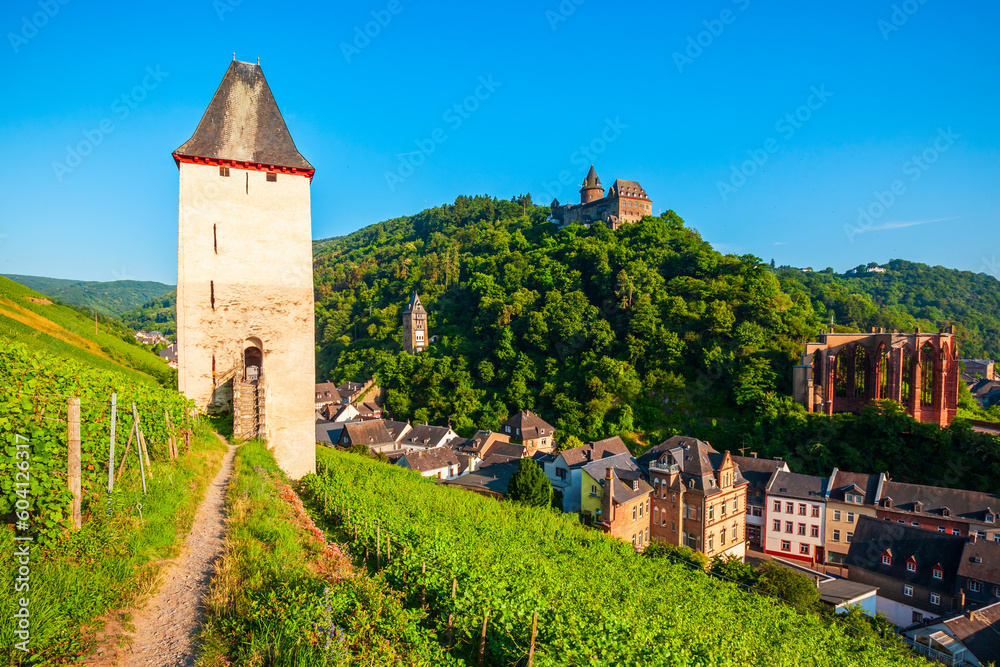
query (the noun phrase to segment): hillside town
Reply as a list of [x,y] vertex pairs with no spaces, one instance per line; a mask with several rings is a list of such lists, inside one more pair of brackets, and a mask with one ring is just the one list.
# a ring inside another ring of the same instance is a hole
[[[1000,659],[1000,534],[1000,494],[898,482],[886,471],[848,471],[833,467],[827,476],[802,475],[783,460],[720,451],[699,439],[678,434],[637,454],[618,436],[563,449],[558,429],[527,408],[511,414],[496,431],[485,428],[464,439],[449,426],[393,420],[385,410],[385,393],[372,379],[362,382],[316,384],[316,440],[319,445],[366,453],[443,485],[503,500],[523,460],[537,465],[553,488],[553,507],[579,518],[580,523],[631,544],[640,553],[655,542],[689,549],[710,558],[779,563],[814,580],[823,603],[840,614],[855,606],[868,615],[884,617],[916,651],[950,665],[986,665]],[[809,343],[795,372],[796,399],[819,412],[859,412],[871,400],[895,399],[916,419],[948,426],[954,417],[958,383],[963,381],[981,402],[998,390],[992,361],[957,359],[952,333],[874,332],[870,334],[821,334],[819,342]],[[427,312],[415,293],[404,313],[404,349],[415,355],[427,347],[415,344],[415,330],[427,335]]]

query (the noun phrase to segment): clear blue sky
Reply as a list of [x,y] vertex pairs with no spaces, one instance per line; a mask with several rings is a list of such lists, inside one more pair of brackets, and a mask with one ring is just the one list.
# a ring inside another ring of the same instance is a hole
[[[541,204],[550,202],[562,171],[569,175],[559,200],[572,201],[591,161],[578,150],[588,146],[605,187],[616,178],[638,180],[659,209],[672,209],[723,251],[752,253],[780,264],[844,270],[861,263],[901,258],[975,271],[995,271],[1000,254],[1000,76],[1000,4],[987,2],[869,0],[831,3],[714,0],[699,3],[573,2],[436,3],[412,0],[285,4],[255,0],[96,3],[79,0],[6,0],[0,10],[0,143],[4,157],[0,213],[0,272],[96,280],[137,279],[175,282],[178,176],[170,153],[191,135],[232,57],[260,62],[299,149],[318,169],[312,186],[314,238],[326,238],[476,193],[505,197],[528,192]],[[67,159],[67,147],[83,143],[89,155]],[[368,25],[368,44],[355,35],[378,17],[385,25]],[[410,173],[400,161],[421,161]]]

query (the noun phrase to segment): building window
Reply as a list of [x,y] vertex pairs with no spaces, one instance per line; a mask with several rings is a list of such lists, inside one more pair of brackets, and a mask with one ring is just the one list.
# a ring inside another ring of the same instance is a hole
[[855,513],[853,512],[847,512],[847,522],[850,523],[854,523],[855,521]]
[[930,596],[930,600],[931,604],[936,605],[940,605],[940,594],[936,593],[931,593]]
[[726,516],[727,514],[727,501],[723,501],[721,505],[721,512],[722,516]]
[[671,493],[671,502],[676,502],[676,495],[675,493]]
[[978,593],[982,591],[982,583],[974,580],[969,580],[969,588],[970,592]]
[[912,611],[912,623],[919,623],[923,621],[924,617],[922,613],[917,611]]
[[794,503],[790,502],[786,502],[786,513],[793,514],[794,514]]
[[641,501],[638,506],[638,514],[640,518],[643,516],[643,504]]
[[791,550],[791,543],[790,541],[782,540],[781,543],[781,550],[786,552],[790,552]]
[[773,530],[776,532],[780,532],[781,528],[781,521],[777,519],[773,520]]
[[723,547],[726,543],[726,536],[727,532],[725,527],[723,527],[720,533],[720,542]]
[[806,504],[800,502],[799,507],[799,515],[804,516],[806,516],[807,511],[806,506]]
[[709,534],[707,538],[707,552],[710,552],[714,550],[714,535],[710,534]]
[[803,536],[806,535],[806,524],[802,523],[798,523],[798,534]]
[[659,510],[658,508],[654,508],[653,520],[653,524],[655,525],[659,523]]
[[847,532],[846,535],[846,543],[850,544],[852,542],[853,536],[853,532]]
[[919,528],[920,526],[919,522],[911,522],[911,526]]
[[905,520],[901,519],[899,519],[898,518],[897,523],[906,525],[905,524]]
[[266,177],[266,181],[269,182],[276,182],[277,180],[277,174],[274,172],[267,172]]
[[597,487],[596,485],[592,485],[591,488],[591,492],[590,492],[592,496],[596,496],[597,494]]
[[633,505],[633,520],[634,522],[637,518],[637,506]]
[[943,570],[939,567],[935,566],[932,570],[932,578],[939,580],[943,580]]
[[800,544],[800,554],[805,555],[810,555],[810,545],[808,544]]
[[650,502],[648,499],[645,504],[645,506],[647,517],[649,514],[650,506]]
[[645,531],[645,542],[648,543],[649,541],[649,531],[648,527]]
[[230,175],[230,169],[229,167],[220,165],[219,168],[219,172],[220,176],[227,177],[231,176]]
[[786,522],[785,527],[785,532],[790,534],[794,532],[794,526],[793,522],[788,521],[790,522]]
[[938,526],[937,530],[941,533],[945,533],[946,531],[945,527],[941,526]]
[[841,521],[841,511],[839,510],[834,510],[834,521]]
[[817,525],[812,525],[811,528],[811,537],[816,538],[820,537],[819,536],[819,526]]
[[886,565],[891,566],[892,562],[892,556],[888,553],[884,553],[881,560],[883,565]]
[[954,528],[951,530],[952,534],[956,536],[960,536],[962,534],[961,533],[960,529]]
[[915,573],[917,569],[915,561],[912,558],[906,562],[906,570],[909,572],[913,572]]
[[676,524],[675,522],[671,522],[671,532],[676,532]]
[[738,497],[733,499],[733,511],[738,513],[739,509],[739,501]]
[[774,508],[773,508],[775,512],[780,513],[781,511],[781,501],[775,500],[774,503]]
[[635,533],[632,537],[632,541],[633,547],[635,547],[637,546],[636,541],[636,537]]
[[903,595],[906,596],[912,597],[913,595],[913,589],[912,585],[906,584],[904,584],[903,591]]
[[755,505],[751,507],[751,515],[757,517],[761,517],[762,515],[762,508],[758,506]]
[[814,518],[819,518],[820,514],[820,507],[815,505],[811,507],[811,516]]
[[707,519],[710,521],[714,519],[714,505],[710,505],[708,508],[708,512]]
[[841,536],[841,531],[839,530],[833,530],[833,541],[838,542],[840,542]]

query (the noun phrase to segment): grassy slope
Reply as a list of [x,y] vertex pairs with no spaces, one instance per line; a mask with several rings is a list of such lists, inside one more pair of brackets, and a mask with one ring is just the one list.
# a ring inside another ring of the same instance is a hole
[[150,281],[119,280],[115,281],[80,281],[21,275],[6,275],[10,279],[62,302],[94,310],[103,315],[117,316],[140,305],[149,300],[167,293],[174,289],[171,285]]
[[118,332],[111,332],[107,324],[99,324],[96,333],[93,321],[69,307],[58,303],[48,303],[47,297],[7,278],[0,277],[0,337],[26,343],[32,348],[79,360],[99,369],[122,372],[132,379],[148,383],[168,381],[172,372],[158,357],[139,345],[124,341]]
[[[460,636],[477,637],[484,610],[490,610],[489,656],[495,664],[507,664],[526,653],[532,611],[539,612],[535,665],[587,664],[646,665],[758,665],[765,666],[918,664],[909,654],[872,636],[851,636],[813,614],[802,615],[790,607],[686,568],[636,554],[630,545],[585,528],[564,515],[489,499],[466,491],[439,486],[408,471],[369,459],[323,448],[317,452],[322,476],[306,478],[310,496],[329,501],[329,517],[337,517],[342,502],[353,512],[343,536],[356,554],[374,550],[377,524],[383,547],[391,535],[394,555],[384,574],[396,586],[417,597],[425,585],[432,614],[441,625],[452,611]],[[458,600],[448,600],[453,575],[458,581]],[[350,526],[358,526],[362,541],[354,542]],[[421,574],[423,562],[428,564],[426,576]]]
[[354,572],[349,564],[324,556],[321,545],[297,518],[289,503],[278,496],[286,480],[261,442],[250,442],[237,451],[234,476],[226,494],[229,517],[226,552],[214,578],[207,602],[209,615],[201,636],[205,646],[198,663],[201,667],[219,667],[230,664],[300,665],[307,667],[326,665],[453,665],[431,634],[420,627],[421,613],[404,609],[399,598],[381,579]]
[[[60,664],[86,652],[107,621],[126,622],[130,615],[122,611],[137,603],[152,590],[166,560],[177,555],[209,482],[219,469],[225,448],[206,425],[197,429],[191,450],[174,461],[154,462],[155,477],[148,480],[148,495],[142,495],[138,469],[129,466],[116,486],[114,509],[110,518],[105,515],[103,499],[97,499],[86,513],[82,531],[65,537],[52,549],[33,548],[31,561],[31,654],[11,649],[14,640],[12,626],[0,623],[0,665],[41,664]],[[4,567],[0,573],[0,608],[5,618],[13,618],[14,569]],[[13,533],[8,525],[0,527],[0,563],[15,563]],[[142,502],[142,518],[134,508]]]

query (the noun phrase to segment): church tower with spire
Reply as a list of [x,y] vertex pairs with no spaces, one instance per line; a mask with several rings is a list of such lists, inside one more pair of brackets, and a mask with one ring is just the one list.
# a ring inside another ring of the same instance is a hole
[[310,187],[315,168],[298,152],[259,65],[233,60],[192,137],[172,153],[179,170],[179,212],[177,309],[179,390],[206,412],[233,410],[235,437],[265,439],[281,468],[295,480],[315,470],[314,397],[314,321]]
[[406,308],[403,312],[403,349],[412,354],[418,353],[426,349],[429,338],[428,336],[427,315],[416,291],[414,292]]

